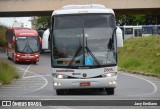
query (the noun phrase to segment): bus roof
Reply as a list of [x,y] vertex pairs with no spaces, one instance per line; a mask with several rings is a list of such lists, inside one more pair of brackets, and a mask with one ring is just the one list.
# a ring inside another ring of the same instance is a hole
[[160,25],[142,25],[142,27],[150,27],[148,28],[156,27],[160,27]]
[[14,31],[15,36],[38,36],[38,32],[35,30],[30,28],[26,28],[16,27],[17,28],[12,28],[8,30],[10,31]]
[[104,5],[96,4],[88,4],[86,5],[67,5],[61,8],[61,9],[56,10],[52,13],[52,17],[54,15],[69,14],[73,14],[88,13],[110,13],[114,14],[114,11],[112,9],[108,8],[107,9]]

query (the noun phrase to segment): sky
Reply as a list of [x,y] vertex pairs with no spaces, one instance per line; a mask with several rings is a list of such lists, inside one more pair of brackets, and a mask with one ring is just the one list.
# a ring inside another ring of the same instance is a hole
[[16,22],[14,21],[20,22],[24,24],[24,27],[32,28],[31,23],[30,19],[31,21],[31,17],[1,17],[0,20],[0,24],[3,25],[7,26],[8,27],[12,27],[14,22]]

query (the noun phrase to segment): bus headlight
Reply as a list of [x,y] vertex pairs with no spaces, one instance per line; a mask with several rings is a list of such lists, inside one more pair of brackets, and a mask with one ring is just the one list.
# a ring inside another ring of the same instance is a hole
[[61,83],[56,83],[52,84],[55,86],[61,86]]
[[60,74],[58,75],[57,76],[58,79],[63,79],[63,75]]
[[111,81],[110,80],[109,85],[116,85],[117,83],[117,81]]
[[55,74],[55,73],[51,75],[54,77],[60,79],[67,79],[69,77],[63,74]]
[[103,77],[112,77],[117,75],[117,72],[108,72],[110,73],[106,73],[101,76]]
[[20,57],[20,55],[18,54],[15,56]]
[[40,55],[35,55],[35,57],[38,57]]

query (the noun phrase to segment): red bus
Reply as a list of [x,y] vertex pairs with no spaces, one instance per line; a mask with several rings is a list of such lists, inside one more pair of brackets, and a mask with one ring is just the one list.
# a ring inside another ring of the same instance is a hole
[[15,63],[18,62],[31,62],[35,64],[39,61],[40,56],[39,49],[39,45],[40,45],[42,41],[40,37],[38,35],[37,31],[29,28],[11,28],[6,31],[6,51],[8,58],[8,59],[12,59]]

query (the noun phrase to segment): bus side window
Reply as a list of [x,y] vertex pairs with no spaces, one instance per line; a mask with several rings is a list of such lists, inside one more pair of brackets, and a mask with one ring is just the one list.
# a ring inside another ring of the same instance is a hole
[[125,34],[133,34],[133,28],[125,28]]
[[143,29],[143,34],[147,34],[148,33],[148,29],[149,28],[145,27]]

